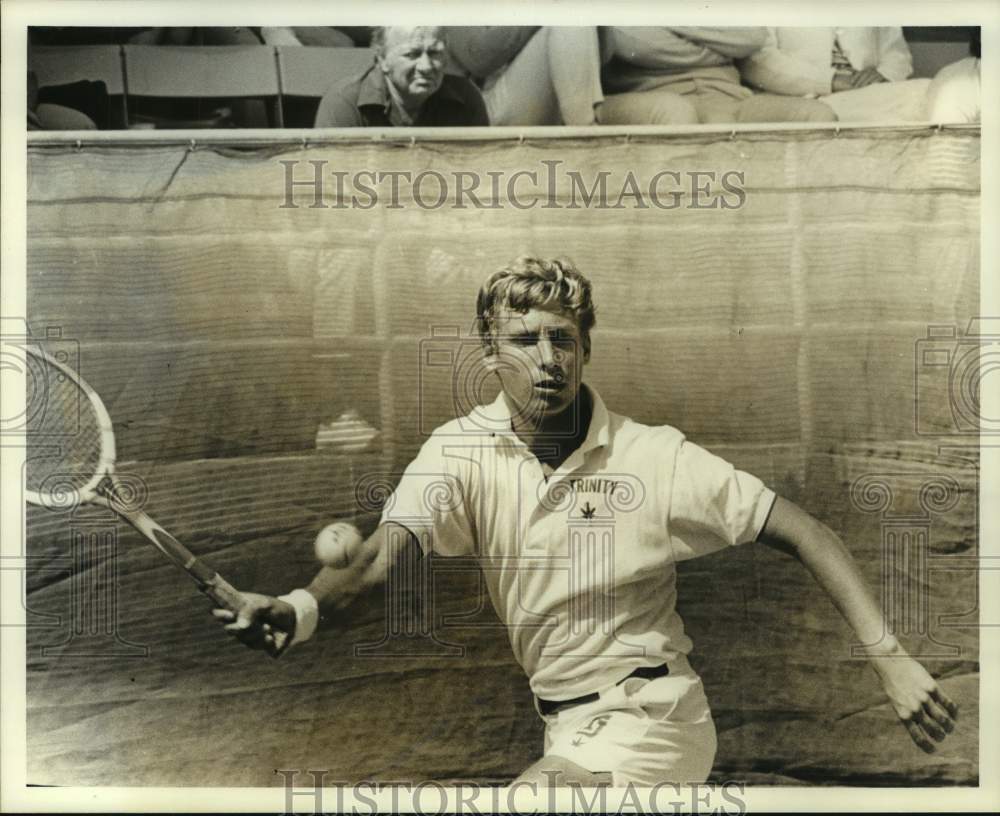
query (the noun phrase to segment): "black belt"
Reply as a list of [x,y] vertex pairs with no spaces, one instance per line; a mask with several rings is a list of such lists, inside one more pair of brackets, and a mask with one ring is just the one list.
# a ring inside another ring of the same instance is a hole
[[[545,716],[552,714],[562,708],[575,706],[596,701],[601,697],[598,693],[590,693],[581,696],[565,700],[548,700],[541,698],[537,698],[539,711]],[[669,675],[669,670],[667,663],[652,667],[639,667],[616,683],[617,686],[631,678],[655,679]]]

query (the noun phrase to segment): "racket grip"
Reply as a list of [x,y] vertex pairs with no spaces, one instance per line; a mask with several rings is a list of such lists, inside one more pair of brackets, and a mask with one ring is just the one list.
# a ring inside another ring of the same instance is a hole
[[[201,591],[205,594],[218,606],[238,614],[244,603],[243,595],[223,578],[218,573],[214,573],[211,577],[207,578],[201,586]],[[272,626],[271,633],[274,639],[274,645],[267,650],[269,655],[274,658],[278,658],[290,644],[291,640],[289,633]]]
[[[113,490],[109,490],[111,499],[105,499],[111,507],[143,534],[167,557],[191,576],[201,590],[217,606],[238,614],[245,604],[244,596],[209,566],[193,555],[187,548],[144,512],[130,509],[115,498]],[[279,656],[290,643],[291,638],[287,632],[272,627],[273,645],[267,649],[273,658]]]
[[210,577],[205,578],[200,590],[205,594],[218,606],[238,614],[244,603],[243,595],[217,573],[213,573]]

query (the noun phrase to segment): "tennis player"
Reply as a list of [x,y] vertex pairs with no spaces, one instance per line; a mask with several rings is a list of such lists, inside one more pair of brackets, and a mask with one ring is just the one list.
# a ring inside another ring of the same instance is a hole
[[375,532],[366,540],[329,528],[320,535],[326,563],[308,587],[278,598],[251,593],[242,612],[213,611],[229,632],[252,647],[273,650],[273,627],[294,633],[293,646],[309,639],[319,622],[344,617],[354,599],[392,578],[394,569],[414,552],[477,556],[498,615],[506,623],[515,656],[528,675],[545,731],[544,755],[518,778],[538,785],[696,783],[707,779],[716,750],[716,733],[701,682],[685,657],[693,646],[676,611],[676,563],[730,546],[758,541],[798,558],[827,592],[863,645],[894,709],[915,743],[928,753],[953,730],[958,710],[926,670],[891,636],[846,547],[830,529],[759,481],[692,443],[671,426],[648,427],[608,410],[597,391],[580,380],[590,354],[595,315],[590,283],[569,261],[522,257],[490,277],[479,292],[477,307],[485,366],[500,379],[501,392],[496,401],[436,429],[402,477]]

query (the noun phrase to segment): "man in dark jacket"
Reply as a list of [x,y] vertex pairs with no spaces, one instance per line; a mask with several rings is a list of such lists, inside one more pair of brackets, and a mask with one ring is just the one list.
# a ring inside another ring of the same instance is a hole
[[337,83],[322,99],[315,120],[315,127],[457,126],[489,125],[485,103],[476,87],[465,78],[445,74],[447,47],[444,29],[437,27],[386,27],[373,30],[372,45],[376,53],[375,63],[363,75]]

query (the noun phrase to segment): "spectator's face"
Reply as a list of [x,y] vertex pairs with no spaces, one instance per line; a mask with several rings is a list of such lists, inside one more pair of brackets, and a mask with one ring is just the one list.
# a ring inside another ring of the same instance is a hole
[[407,105],[418,106],[439,89],[443,80],[446,61],[446,48],[443,30],[435,27],[418,27],[412,28],[392,27],[387,30],[383,54],[380,58],[381,69]]
[[583,366],[586,360],[579,328],[573,316],[566,313],[535,308],[524,314],[512,312],[502,316],[496,321],[496,352],[487,358],[492,369],[498,373],[505,392],[512,402],[516,413],[529,426],[541,420],[560,414],[572,405],[580,387]]

